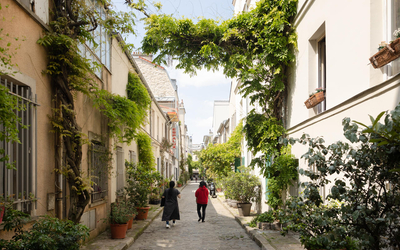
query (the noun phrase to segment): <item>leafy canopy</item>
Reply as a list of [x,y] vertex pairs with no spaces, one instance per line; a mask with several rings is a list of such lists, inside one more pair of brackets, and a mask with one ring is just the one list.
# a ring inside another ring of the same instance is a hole
[[[361,249],[384,249],[389,246],[400,247],[400,226],[398,222],[400,218],[400,174],[398,170],[400,163],[400,104],[392,112],[383,112],[375,119],[371,117],[371,126],[363,125],[363,131],[358,126],[359,122],[353,122],[348,118],[343,119],[343,129],[345,137],[350,142],[338,142],[325,146],[323,138],[311,138],[307,135],[303,135],[297,142],[308,145],[309,149],[302,157],[308,162],[309,168],[300,172],[311,180],[302,184],[304,188],[304,197],[290,203],[288,207],[288,214],[302,213],[291,223],[295,223],[288,229],[297,230],[306,239],[310,241],[318,240],[319,244],[315,249],[339,249],[332,247],[336,244],[331,235],[342,236],[343,241],[348,237],[356,239]],[[327,197],[338,202],[341,206],[324,208],[319,190],[328,185],[331,189],[331,193]],[[310,226],[307,220],[319,215],[319,228]],[[317,213],[323,207],[323,214]],[[383,123],[379,122],[383,117]],[[292,144],[295,140],[289,140]]]

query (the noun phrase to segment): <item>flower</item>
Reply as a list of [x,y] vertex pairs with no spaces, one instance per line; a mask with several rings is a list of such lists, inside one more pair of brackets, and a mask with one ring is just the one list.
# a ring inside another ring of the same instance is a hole
[[393,35],[395,38],[399,38],[400,36],[400,28],[398,28],[398,29],[394,31]]
[[316,88],[314,93],[313,91],[309,96],[310,97],[314,95],[319,92],[325,92],[325,91],[321,86],[320,88]]

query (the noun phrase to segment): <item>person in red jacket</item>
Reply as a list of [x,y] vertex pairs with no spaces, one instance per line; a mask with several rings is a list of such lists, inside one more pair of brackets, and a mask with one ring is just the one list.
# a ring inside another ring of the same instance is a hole
[[[197,205],[197,212],[199,217],[198,222],[200,222],[200,219],[203,223],[205,220],[205,213],[208,202],[208,198],[209,192],[204,181],[201,181],[200,183],[200,187],[196,190],[195,194]],[[202,212],[201,214],[200,210],[201,208]]]

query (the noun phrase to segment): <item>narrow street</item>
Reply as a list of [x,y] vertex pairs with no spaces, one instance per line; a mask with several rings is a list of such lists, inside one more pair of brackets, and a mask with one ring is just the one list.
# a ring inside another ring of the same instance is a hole
[[171,226],[170,230],[165,228],[165,222],[161,221],[162,213],[158,216],[129,249],[144,250],[149,250],[165,248],[172,248],[176,250],[191,249],[191,250],[202,249],[261,249],[253,240],[251,240],[244,230],[226,208],[217,199],[209,198],[209,202],[207,208],[205,222],[203,223],[197,221],[198,219],[194,193],[200,184],[193,181],[188,183],[181,193],[182,198],[178,201],[181,215],[181,220],[176,222],[176,226]]

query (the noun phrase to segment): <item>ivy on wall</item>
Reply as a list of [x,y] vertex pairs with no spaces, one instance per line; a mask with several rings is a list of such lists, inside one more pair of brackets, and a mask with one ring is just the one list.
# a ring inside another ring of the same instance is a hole
[[139,132],[138,132],[136,137],[136,141],[138,145],[138,149],[139,163],[140,163],[147,168],[151,168],[155,166],[155,159],[151,143],[152,143],[151,139],[145,132],[141,131]]

